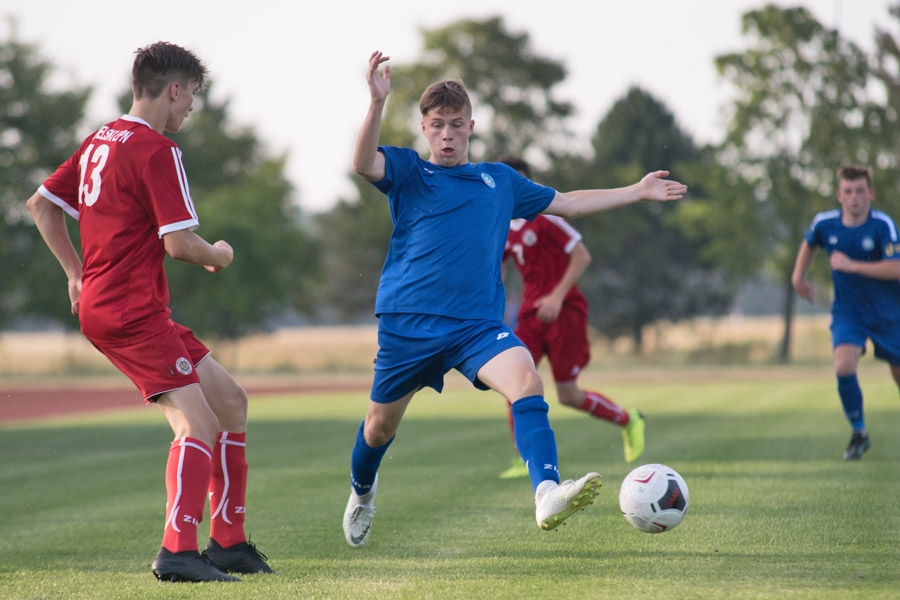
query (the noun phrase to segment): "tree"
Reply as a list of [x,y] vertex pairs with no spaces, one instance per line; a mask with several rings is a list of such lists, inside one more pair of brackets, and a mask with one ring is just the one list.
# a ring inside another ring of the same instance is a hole
[[[607,337],[632,336],[637,353],[642,350],[644,327],[660,320],[674,321],[702,314],[716,314],[728,306],[734,294],[734,282],[701,251],[705,238],[688,237],[682,230],[676,217],[686,200],[673,204],[641,203],[585,217],[576,223],[595,261],[579,283],[591,303],[591,323]],[[612,188],[631,184],[651,170],[668,169],[682,179],[690,166],[699,164],[701,154],[690,137],[677,124],[674,116],[663,104],[641,89],[634,87],[618,100],[598,125],[592,141],[595,155],[591,158],[562,157],[547,176],[557,189]]]
[[306,228],[301,211],[292,200],[292,189],[284,174],[285,157],[269,157],[251,127],[237,127],[229,121],[228,101],[216,102],[207,95],[202,109],[193,111],[182,131],[173,136],[183,152],[183,161],[200,221],[199,234],[211,243],[219,239],[227,240],[235,248],[235,259],[227,269],[212,275],[195,266],[167,259],[166,268],[170,286],[173,316],[187,323],[199,334],[231,338],[250,331],[267,328],[291,311],[310,313],[314,310],[314,294],[320,274],[320,251],[318,243]]
[[[869,158],[868,163],[874,167],[873,177],[876,189],[878,206],[896,217],[900,208],[900,194],[895,193],[900,187],[900,157],[896,151],[900,142],[900,45],[896,34],[887,29],[877,28],[875,37],[876,49],[872,73],[876,83],[882,87],[885,93],[885,103],[872,103],[866,112],[863,127],[872,143],[867,152]],[[900,22],[900,3],[896,3],[888,10],[892,20],[893,27],[896,31]]]
[[718,150],[712,146],[700,149],[699,160],[679,164],[677,173],[679,179],[690,182],[690,200],[681,202],[673,216],[679,230],[695,244],[698,256],[706,264],[715,268],[735,285],[756,278],[771,250],[764,231],[762,215],[752,187],[740,174],[723,166]]
[[740,173],[753,188],[757,202],[756,206],[772,251],[768,264],[786,291],[782,313],[785,324],[779,358],[785,363],[790,357],[790,335],[795,299],[790,280],[794,257],[813,214],[833,205],[834,170],[845,161],[866,162],[870,157],[866,151],[866,121],[871,103],[867,97],[868,63],[866,55],[852,42],[842,39],[836,30],[825,29],[804,7],[783,9],[771,4],[761,9],[748,12],[742,16],[742,32],[750,41],[745,51],[721,55],[714,60],[719,73],[734,85],[737,95],[732,107],[732,117],[721,155],[727,167]]
[[0,282],[0,326],[8,325],[27,315],[37,318],[57,321],[67,327],[77,327],[77,322],[70,314],[65,276],[54,257],[46,247],[27,213],[25,203],[51,171],[66,158],[79,141],[77,131],[82,120],[91,89],[86,87],[62,91],[50,90],[48,82],[53,66],[41,57],[36,46],[19,40],[12,22],[10,38],[0,44]]
[[385,259],[392,228],[389,210],[382,194],[362,178],[353,177],[358,193],[358,199],[354,201],[342,200],[330,211],[316,217],[319,228],[322,233],[323,269],[328,283],[321,292],[320,301],[323,308],[328,307],[332,314],[327,316],[345,322],[371,318],[381,270]]

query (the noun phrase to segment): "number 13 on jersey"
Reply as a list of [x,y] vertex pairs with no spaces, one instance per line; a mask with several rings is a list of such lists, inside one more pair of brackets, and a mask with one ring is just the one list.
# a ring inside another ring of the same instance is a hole
[[90,144],[82,155],[79,164],[80,178],[78,192],[80,204],[91,206],[96,202],[100,194],[102,182],[101,173],[107,161],[109,153],[109,146],[103,143],[95,148],[94,144]]

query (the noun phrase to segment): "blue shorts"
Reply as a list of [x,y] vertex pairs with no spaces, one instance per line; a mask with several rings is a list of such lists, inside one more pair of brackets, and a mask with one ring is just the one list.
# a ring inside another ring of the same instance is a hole
[[877,358],[884,360],[892,365],[900,365],[900,323],[880,323],[876,325],[866,325],[856,319],[833,314],[831,326],[832,343],[833,347],[843,344],[853,345],[865,349],[867,339],[871,339],[874,347],[874,353]]
[[378,351],[375,363],[375,373],[370,398],[377,403],[390,403],[424,387],[430,387],[441,393],[444,375],[451,369],[456,369],[472,382],[477,389],[490,389],[477,379],[477,373],[491,358],[510,348],[523,345],[510,328],[498,320],[465,320],[433,315],[405,314],[391,314],[380,315],[378,329]]

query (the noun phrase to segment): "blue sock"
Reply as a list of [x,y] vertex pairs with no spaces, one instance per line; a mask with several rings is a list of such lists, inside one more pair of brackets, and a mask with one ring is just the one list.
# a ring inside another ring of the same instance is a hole
[[373,448],[367,444],[364,438],[364,430],[365,420],[360,425],[351,458],[351,484],[355,492],[359,495],[363,495],[370,491],[384,454],[394,439],[394,436],[386,443],[381,446]]
[[863,398],[856,374],[837,376],[839,395],[843,406],[844,412],[854,431],[861,431],[865,430],[865,422],[863,414]]
[[534,490],[543,480],[559,481],[557,448],[554,434],[550,426],[548,415],[549,408],[542,396],[536,395],[523,398],[512,404],[515,442],[521,456],[528,467],[529,474]]

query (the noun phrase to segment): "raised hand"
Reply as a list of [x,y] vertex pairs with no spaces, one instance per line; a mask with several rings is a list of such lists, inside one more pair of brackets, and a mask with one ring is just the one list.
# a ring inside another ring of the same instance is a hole
[[390,89],[390,66],[385,64],[382,74],[378,74],[378,66],[389,60],[389,56],[385,56],[382,52],[376,50],[371,55],[369,61],[369,66],[366,77],[370,89],[370,93],[373,100],[384,100],[388,96]]

